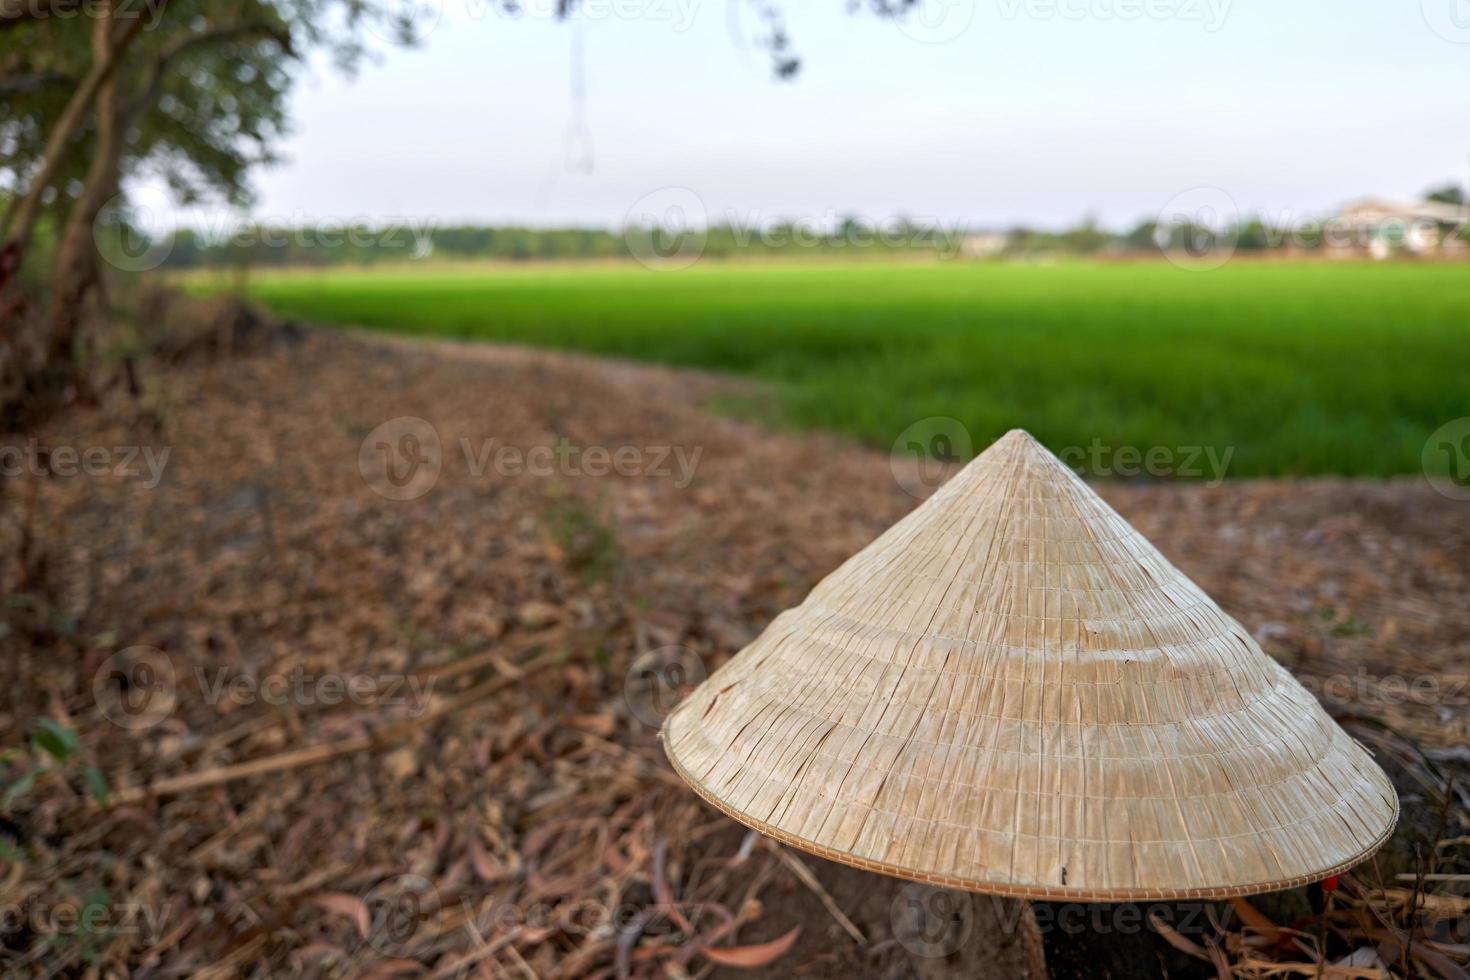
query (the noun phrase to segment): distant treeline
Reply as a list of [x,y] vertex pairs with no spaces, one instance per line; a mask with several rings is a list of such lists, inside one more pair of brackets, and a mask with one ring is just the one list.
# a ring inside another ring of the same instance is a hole
[[166,268],[356,264],[426,258],[523,261],[667,258],[695,250],[705,257],[731,257],[744,254],[793,254],[807,252],[925,252],[949,254],[960,252],[973,234],[963,229],[901,220],[875,225],[851,220],[824,230],[800,223],[782,223],[752,227],[721,225],[698,230],[498,227],[416,224],[283,226],[243,225],[222,234],[186,229],[174,232],[169,242],[138,241],[133,250],[167,248]]
[[241,266],[297,266],[391,262],[431,257],[499,259],[508,261],[614,258],[628,255],[621,237],[605,230],[459,226],[449,227],[389,223],[380,225],[242,226],[225,236],[186,229],[175,232],[164,267],[178,268]]
[[1316,247],[1324,243],[1320,226],[1277,227],[1255,217],[1221,229],[1185,224],[1162,229],[1149,219],[1124,232],[1105,229],[1091,220],[1061,231],[1016,227],[1000,232],[903,219],[874,224],[851,218],[821,226],[796,221],[753,226],[720,225],[698,230],[499,227],[421,223],[290,226],[242,225],[223,234],[181,229],[166,239],[150,239],[133,232],[121,252],[160,254],[162,266],[175,269],[366,264],[434,258],[527,261],[632,259],[657,262],[694,254],[707,258],[774,255],[927,253],[943,258],[969,258],[1158,253],[1162,250],[1206,251],[1226,245],[1237,252]]

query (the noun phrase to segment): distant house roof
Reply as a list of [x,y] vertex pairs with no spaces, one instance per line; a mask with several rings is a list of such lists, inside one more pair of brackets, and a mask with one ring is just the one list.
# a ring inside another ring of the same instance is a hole
[[1401,202],[1378,198],[1364,198],[1345,205],[1338,211],[1341,217],[1356,222],[1373,222],[1390,220],[1411,221],[1431,221],[1442,224],[1461,224],[1470,214],[1470,206],[1433,201]]

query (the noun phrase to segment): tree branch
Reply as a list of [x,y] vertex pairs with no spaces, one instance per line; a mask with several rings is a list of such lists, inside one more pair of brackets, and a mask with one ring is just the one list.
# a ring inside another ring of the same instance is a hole
[[289,33],[278,25],[255,21],[217,26],[182,38],[165,48],[153,61],[148,70],[147,81],[139,95],[129,102],[124,114],[130,123],[155,101],[172,64],[193,50],[213,44],[254,36],[275,41],[287,55],[294,57],[295,53]]
[[[56,178],[74,137],[79,130],[101,87],[114,73],[123,54],[148,21],[142,17],[133,17],[117,32],[113,31],[114,20],[112,4],[106,4],[93,27],[93,60],[90,68],[79,84],[48,135],[39,167],[26,190],[7,216],[9,224],[5,246],[7,251],[22,256],[30,242],[40,211],[44,192]],[[169,0],[159,0],[153,16],[157,16]]]

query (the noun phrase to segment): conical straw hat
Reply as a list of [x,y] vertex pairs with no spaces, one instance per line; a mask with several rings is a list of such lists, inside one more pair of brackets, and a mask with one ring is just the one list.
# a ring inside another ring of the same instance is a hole
[[800,606],[781,613],[755,641],[701,684],[669,717],[662,737],[677,772],[706,800],[742,823],[810,853],[862,868],[954,888],[1026,897],[1108,901],[1220,897],[1274,890],[1324,878],[1362,861],[1384,842],[1398,815],[1397,795],[1374,761],[1252,637],[1066,467],[1025,432],[1005,435],[917,509],[823,580]]

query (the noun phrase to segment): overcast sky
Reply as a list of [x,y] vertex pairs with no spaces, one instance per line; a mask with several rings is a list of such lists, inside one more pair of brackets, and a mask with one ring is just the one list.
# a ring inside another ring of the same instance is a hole
[[[1001,227],[1022,221],[1057,226],[1094,212],[1107,225],[1127,225],[1194,187],[1219,187],[1241,209],[1302,217],[1366,193],[1410,199],[1430,183],[1466,178],[1470,155],[1470,0],[929,0],[919,18],[903,26],[846,11],[846,0],[782,0],[802,70],[792,82],[774,82],[740,0],[597,0],[572,24],[556,24],[545,12],[555,0],[532,0],[519,20],[491,10],[492,0],[449,0],[417,49],[387,49],[353,79],[314,66],[293,97],[294,135],[283,148],[286,162],[258,176],[259,215],[275,220],[400,220],[619,225],[639,200],[663,187],[687,188],[711,220],[756,221],[852,212]],[[586,97],[579,117],[574,96],[574,64],[581,61]]]

